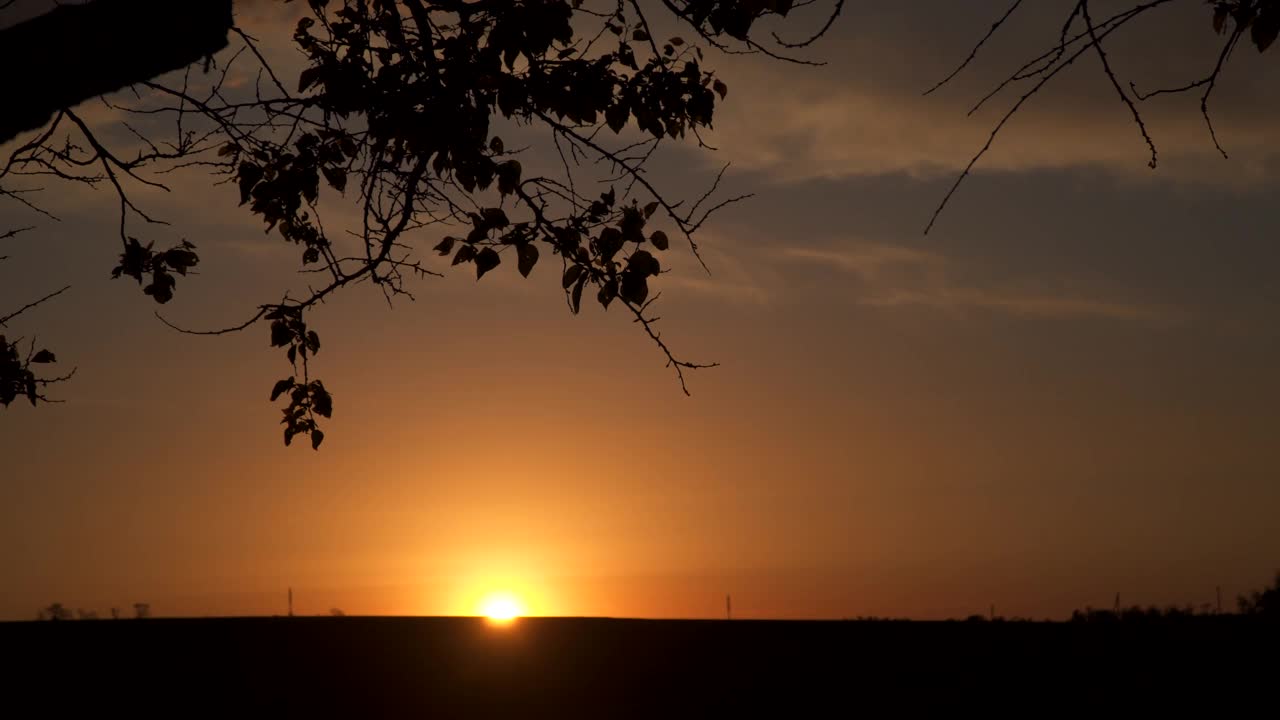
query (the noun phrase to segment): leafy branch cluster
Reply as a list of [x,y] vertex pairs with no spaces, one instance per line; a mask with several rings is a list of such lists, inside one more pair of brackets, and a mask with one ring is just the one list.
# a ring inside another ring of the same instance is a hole
[[[926,234],[931,230],[956,191],[991,147],[1002,129],[1025,104],[1040,93],[1045,86],[1083,56],[1090,53],[1098,58],[1105,76],[1133,121],[1150,153],[1149,165],[1153,170],[1158,164],[1158,150],[1139,108],[1140,103],[1152,97],[1199,91],[1199,105],[1209,136],[1218,152],[1227,157],[1214,128],[1209,108],[1211,97],[1229,59],[1242,41],[1250,42],[1259,53],[1266,52],[1280,35],[1280,0],[1149,0],[1133,3],[1108,15],[1095,17],[1091,0],[1076,0],[1064,20],[1058,36],[1045,51],[1024,63],[999,83],[968,111],[972,115],[1007,88],[1022,87],[1026,88],[1000,118],[982,146],[959,175],[934,212],[925,230]],[[1205,74],[1178,85],[1142,92],[1135,82],[1124,83],[1114,68],[1104,42],[1118,31],[1148,16],[1160,7],[1196,2],[1206,6],[1206,19],[1215,33],[1223,37],[1219,50],[1210,60]],[[1023,0],[1015,0],[954,70],[924,94],[930,94],[945,86],[971,64],[988,41],[1009,23],[1011,17],[1028,4]]]
[[[34,337],[28,342],[25,352],[21,346],[25,338],[20,337],[11,341],[0,332],[0,405],[8,407],[14,400],[25,397],[34,407],[39,402],[50,402],[43,392],[48,385],[68,380],[74,374],[74,370],[64,376],[48,377],[38,374],[39,366],[46,366],[57,362],[55,354],[47,349],[36,350],[36,341]],[[0,328],[8,328],[8,323],[28,311],[64,293],[70,287],[63,287],[0,317]],[[8,240],[31,228],[21,228],[0,233],[0,241]],[[0,261],[8,260],[8,256],[0,256]]]
[[[286,82],[266,60],[255,39],[235,28],[244,45],[207,62],[203,77],[188,70],[177,85],[151,81],[135,86],[131,100],[103,99],[130,120],[167,121],[176,131],[166,142],[124,124],[138,142],[136,152],[112,151],[69,109],[58,113],[49,127],[13,152],[0,174],[111,185],[119,201],[121,257],[113,276],[132,276],[160,304],[173,299],[177,279],[200,262],[194,246],[186,241],[160,252],[129,234],[131,220],[161,224],[129,199],[128,182],[168,189],[154,176],[182,168],[198,168],[237,188],[239,202],[273,234],[300,249],[301,270],[311,279],[305,291],[259,305],[247,322],[202,334],[222,334],[269,322],[272,346],[284,348],[293,372],[273,386],[271,400],[285,399],[285,443],[304,433],[317,448],[324,438],[316,420],[332,415],[332,398],[307,367],[321,344],[307,313],[345,287],[368,282],[391,300],[412,294],[405,280],[435,274],[422,253],[429,248],[453,266],[472,265],[478,280],[507,262],[526,278],[539,263],[554,262],[567,305],[576,314],[587,295],[604,308],[621,305],[663,354],[686,393],[685,371],[713,366],[677,358],[655,327],[653,282],[665,271],[672,237],[682,239],[701,263],[695,234],[714,213],[746,196],[716,198],[724,170],[699,198],[672,198],[646,175],[646,164],[664,142],[690,140],[700,147],[729,86],[706,66],[705,48],[807,62],[784,54],[825,34],[844,2],[835,0],[821,27],[799,42],[755,40],[751,31],[758,21],[812,3],[787,0],[666,0],[645,8],[636,0],[309,0],[291,39],[306,62],[296,82]],[[525,149],[507,141],[540,134],[558,170],[534,170]],[[327,203],[344,200],[357,207],[356,227],[331,228],[322,219]],[[693,36],[655,37],[653,13],[664,13]],[[32,206],[28,197],[0,186],[0,194]]]

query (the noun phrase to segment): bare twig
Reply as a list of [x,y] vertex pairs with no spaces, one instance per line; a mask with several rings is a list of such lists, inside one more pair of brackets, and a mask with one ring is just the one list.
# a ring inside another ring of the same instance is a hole
[[6,315],[0,317],[0,326],[6,325],[9,321],[14,319],[25,312],[38,306],[60,295],[70,289],[71,286],[67,286],[50,293],[37,300],[27,304],[15,311]]

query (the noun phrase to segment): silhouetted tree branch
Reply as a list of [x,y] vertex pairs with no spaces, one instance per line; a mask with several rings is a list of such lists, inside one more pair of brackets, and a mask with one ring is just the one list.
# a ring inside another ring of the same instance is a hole
[[[133,129],[135,147],[112,149],[77,111],[62,107],[36,136],[16,148],[0,170],[0,192],[36,178],[109,185],[118,199],[121,258],[112,276],[131,276],[161,305],[173,299],[177,281],[200,262],[195,246],[184,239],[161,250],[135,236],[135,223],[165,228],[130,198],[133,186],[169,189],[157,176],[188,167],[210,172],[217,183],[235,185],[241,205],[300,252],[302,271],[315,282],[255,307],[245,322],[199,334],[233,333],[266,322],[272,346],[284,349],[292,373],[273,385],[271,400],[287,399],[282,421],[286,445],[303,433],[317,449],[324,438],[317,421],[332,414],[332,397],[309,368],[321,344],[307,312],[347,287],[370,283],[388,299],[412,298],[407,279],[437,274],[420,257],[426,246],[453,266],[474,265],[477,280],[507,262],[525,277],[549,255],[558,259],[561,290],[572,313],[579,313],[588,286],[602,308],[620,301],[661,351],[687,394],[684,371],[715,366],[679,359],[654,328],[650,282],[661,274],[670,242],[661,222],[678,233],[701,264],[695,234],[712,215],[746,196],[715,199],[724,171],[695,203],[672,196],[649,177],[644,167],[661,145],[690,138],[707,150],[698,131],[709,127],[729,88],[705,63],[704,47],[727,53],[755,53],[790,62],[814,64],[786,53],[809,45],[828,31],[844,4],[835,0],[823,22],[800,41],[761,43],[750,32],[758,20],[809,3],[790,0],[668,0],[646,7],[634,0],[341,0],[310,0],[291,38],[307,64],[294,84],[279,75],[247,32],[231,29],[241,44],[206,61],[203,72],[184,71],[179,82],[143,81],[103,101],[130,119],[173,127],[172,138]],[[525,132],[542,128],[559,158],[561,172],[535,170],[525,148],[510,147],[499,133]],[[359,218],[354,228],[328,228],[320,219],[328,203],[354,202]],[[694,37],[654,38],[654,12],[665,13]]]
[[[56,355],[47,349],[36,350],[36,338],[32,337],[24,351],[21,347],[24,338],[20,337],[11,341],[4,334],[0,334],[0,405],[7,406],[16,399],[24,397],[34,406],[41,402],[50,402],[43,392],[47,386],[68,380],[74,375],[74,369],[66,375],[53,377],[38,374],[38,367],[56,363]],[[49,301],[67,291],[70,286],[66,286],[0,316],[0,328],[8,328],[9,323],[25,313]],[[0,233],[0,241],[7,240],[33,228],[21,228]],[[9,259],[6,255],[0,257],[0,262]]]
[[[1209,108],[1210,97],[1232,53],[1246,33],[1258,52],[1267,52],[1280,34],[1280,0],[1153,0],[1137,3],[1095,22],[1090,0],[1077,0],[1067,14],[1058,37],[1044,52],[1028,61],[999,83],[970,110],[970,115],[1009,87],[1022,85],[1027,88],[998,120],[984,144],[972,158],[949,189],[929,220],[925,233],[931,230],[956,191],[991,147],[999,133],[1019,110],[1048,84],[1085,53],[1093,53],[1099,58],[1104,76],[1117,93],[1150,151],[1149,166],[1154,169],[1158,163],[1157,147],[1140,112],[1139,103],[1158,95],[1187,93],[1201,88],[1200,107],[1211,141],[1223,157],[1227,156],[1214,129]],[[1116,31],[1148,17],[1153,10],[1176,3],[1185,4],[1193,1],[1207,7],[1206,27],[1225,37],[1206,75],[1172,87],[1140,92],[1135,81],[1123,82],[1111,63],[1104,43]],[[1006,26],[1014,13],[1026,6],[1021,0],[1015,0],[954,71],[926,92],[930,94],[949,83],[972,63],[988,40]]]

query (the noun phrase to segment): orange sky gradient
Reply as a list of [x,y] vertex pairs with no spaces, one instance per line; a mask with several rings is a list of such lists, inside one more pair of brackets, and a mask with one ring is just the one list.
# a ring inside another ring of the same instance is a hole
[[[723,366],[690,374],[688,398],[649,341],[618,312],[567,313],[554,268],[540,265],[526,281],[506,264],[478,284],[468,270],[414,283],[415,300],[389,309],[376,289],[355,287],[314,313],[325,346],[312,366],[335,397],[322,451],[283,447],[269,389],[288,369],[261,327],[220,339],[177,335],[152,316],[156,306],[133,285],[107,277],[117,258],[114,196],[52,185],[42,201],[64,219],[56,224],[0,202],[0,227],[40,225],[0,249],[0,309],[70,283],[74,290],[5,329],[12,336],[35,333],[78,375],[55,392],[66,404],[0,410],[0,619],[29,619],[50,602],[99,611],[150,601],[157,616],[284,614],[289,586],[300,614],[476,614],[486,593],[510,591],[535,615],[721,618],[730,592],[736,618],[963,617],[973,613],[1062,618],[1084,605],[1209,603],[1263,585],[1280,564],[1280,419],[1279,246],[1280,128],[1274,57],[1246,57],[1220,91],[1220,134],[1234,158],[1214,158],[1193,101],[1155,106],[1150,123],[1168,164],[1148,173],[1142,143],[1096,66],[1087,63],[1032,108],[962,189],[933,234],[920,234],[932,210],[995,117],[965,117],[967,106],[1036,39],[1016,35],[940,96],[918,97],[966,54],[1007,2],[854,3],[813,55],[832,62],[818,69],[718,58],[731,90],[717,117],[714,156],[671,147],[653,163],[654,177],[692,194],[729,160],[728,192],[757,194],[707,227],[703,239],[711,276],[674,242],[659,281],[663,336],[682,356]],[[231,325],[299,283],[296,253],[239,207],[235,190],[190,173],[174,180],[174,194],[138,190],[148,209],[176,224],[153,232],[160,245],[186,236],[201,249],[200,274],[181,283],[164,316],[191,328]],[[286,59],[288,11],[256,2],[239,6],[243,24]],[[1173,72],[1150,63],[1159,33],[1115,55],[1133,74]],[[1061,20],[1049,3],[1027,12],[1026,32]],[[1200,38],[1176,12],[1159,21],[1169,37]],[[111,113],[86,107],[107,128]]]

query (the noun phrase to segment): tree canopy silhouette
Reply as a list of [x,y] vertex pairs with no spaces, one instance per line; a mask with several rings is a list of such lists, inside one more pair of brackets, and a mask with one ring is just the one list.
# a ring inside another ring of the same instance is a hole
[[[371,283],[388,298],[411,297],[410,278],[437,274],[424,260],[431,251],[481,278],[505,265],[526,277],[538,263],[553,263],[569,311],[579,313],[585,298],[606,308],[620,306],[656,346],[686,393],[685,371],[714,366],[677,357],[655,326],[656,279],[670,266],[671,245],[682,242],[701,264],[696,235],[711,215],[746,196],[721,196],[722,171],[700,196],[677,198],[646,174],[646,165],[663,143],[684,142],[710,151],[702,137],[730,88],[711,66],[716,53],[758,53],[786,63],[816,64],[797,54],[829,31],[845,0],[827,0],[815,23],[792,38],[757,32],[762,21],[823,0],[468,0],[308,0],[291,40],[305,63],[294,79],[270,65],[255,39],[233,26],[239,44],[187,69],[177,81],[137,80],[130,91],[102,98],[127,118],[172,131],[135,130],[133,147],[111,148],[73,107],[60,107],[47,124],[17,146],[0,168],[0,196],[44,213],[23,180],[51,177],[109,187],[118,198],[120,256],[112,276],[133,279],[157,304],[168,304],[201,256],[187,239],[157,239],[167,224],[133,201],[129,189],[141,185],[165,188],[163,173],[187,167],[210,173],[275,237],[296,247],[308,289],[251,304],[243,321],[215,330],[174,329],[214,335],[266,325],[271,346],[282,350],[291,371],[271,387],[270,401],[281,402],[285,444],[304,434],[315,449],[325,440],[319,422],[333,413],[333,397],[310,367],[322,344],[309,312],[353,284]],[[1077,1],[1047,51],[1018,68],[978,104],[1011,87],[1026,87],[943,200],[929,227],[1011,117],[1077,58],[1093,52],[1157,160],[1137,103],[1153,95],[1199,91],[1206,120],[1210,96],[1231,52],[1243,41],[1267,51],[1280,32],[1280,0],[1209,0],[1206,27],[1224,36],[1222,50],[1206,75],[1181,86],[1144,92],[1125,87],[1108,60],[1105,43],[1115,31],[1179,0],[1149,0],[1097,18],[1089,0]],[[0,337],[0,401],[43,400],[42,387],[63,377],[43,378],[32,367],[55,360],[53,353]],[[1025,3],[1015,0],[944,84],[954,78]],[[322,222],[331,203],[354,203],[359,219],[352,228]],[[523,143],[536,132],[552,164],[536,168]]]
[[[764,53],[784,61],[790,44],[778,38],[762,43],[751,32],[760,18],[790,14],[792,0],[672,0],[644,9],[637,0],[592,3],[581,0],[309,0],[291,39],[306,61],[297,81],[278,75],[252,38],[235,28],[243,46],[205,61],[205,76],[188,69],[178,85],[139,79],[128,96],[103,99],[134,118],[172,120],[173,138],[137,132],[138,149],[112,150],[74,108],[62,107],[36,136],[20,144],[0,171],[0,182],[38,174],[111,187],[119,198],[121,255],[112,277],[133,279],[160,305],[172,301],[180,278],[200,263],[196,246],[186,240],[157,244],[137,227],[164,224],[133,201],[131,183],[163,187],[156,174],[179,167],[200,167],[235,185],[240,203],[283,241],[297,245],[301,267],[317,280],[305,293],[259,303],[246,321],[208,334],[242,330],[261,322],[268,325],[270,345],[282,349],[293,371],[271,388],[271,401],[283,400],[284,443],[306,434],[317,449],[325,437],[318,422],[333,412],[332,396],[309,366],[322,344],[307,312],[353,283],[372,283],[389,298],[411,295],[406,278],[436,274],[423,263],[424,248],[474,269],[478,279],[507,263],[526,277],[538,262],[555,262],[568,307],[576,314],[587,295],[604,307],[622,305],[658,347],[684,388],[684,371],[709,366],[677,358],[654,327],[652,282],[664,269],[661,257],[678,237],[698,256],[695,234],[711,214],[741,197],[717,198],[719,177],[702,197],[676,199],[645,176],[644,165],[665,140],[701,141],[729,87],[706,64],[706,50]],[[499,133],[523,127],[542,129],[561,160],[559,172],[530,172]],[[4,395],[41,400],[31,363],[54,359],[52,354],[34,353],[24,362],[9,344]],[[356,202],[361,219],[351,241],[321,221],[323,202],[344,198]],[[238,91],[228,79],[251,63],[259,80]],[[658,13],[687,36],[657,37]],[[21,190],[0,187],[0,194],[40,210]],[[599,193],[597,168],[606,168],[606,189]]]

